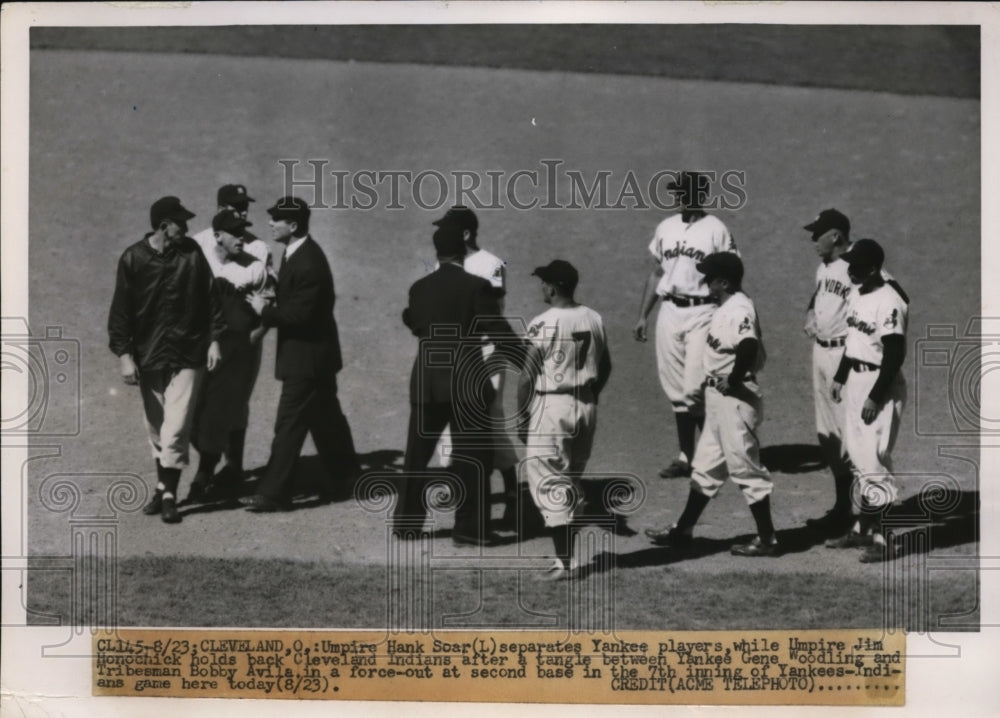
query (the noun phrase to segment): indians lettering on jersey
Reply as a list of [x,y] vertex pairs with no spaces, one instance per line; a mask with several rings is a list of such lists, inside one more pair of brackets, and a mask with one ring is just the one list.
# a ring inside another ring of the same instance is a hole
[[869,292],[862,294],[855,288],[849,296],[849,315],[847,320],[848,330],[846,339],[845,352],[848,357],[880,366],[883,354],[882,337],[895,334],[905,335],[908,310],[907,298],[894,280],[885,283]]
[[[690,223],[685,223],[680,215],[674,215],[662,221],[657,227],[648,249],[664,271],[655,289],[660,296],[673,295],[704,297],[708,295],[707,287],[704,283],[704,277],[696,268],[697,263],[710,254],[722,251],[728,251],[738,254],[734,239],[722,221],[711,215],[704,216]],[[705,305],[699,305],[704,310]]]
[[597,380],[600,361],[607,349],[606,333],[600,315],[586,306],[577,305],[573,307],[558,308],[554,306],[531,321],[528,330],[528,336],[531,342],[543,351],[543,365],[535,386],[537,391],[551,393],[572,393]]

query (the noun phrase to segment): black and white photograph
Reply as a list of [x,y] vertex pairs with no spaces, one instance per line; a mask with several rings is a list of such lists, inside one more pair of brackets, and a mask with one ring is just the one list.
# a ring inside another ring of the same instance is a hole
[[[328,629],[445,635],[449,631],[653,632],[878,629],[907,636],[906,710],[943,706],[928,677],[953,673],[973,685],[971,715],[991,715],[984,669],[996,625],[989,474],[998,432],[991,371],[1000,325],[993,294],[996,11],[987,4],[874,4],[792,3],[785,6],[542,2],[524,3],[317,3],[205,3],[179,9],[5,5],[3,223],[3,557],[5,706],[28,716],[32,681],[56,662],[73,694],[90,696],[90,663],[77,655],[93,628]],[[30,669],[14,670],[13,638],[31,652]],[[110,716],[135,700],[105,698]]]

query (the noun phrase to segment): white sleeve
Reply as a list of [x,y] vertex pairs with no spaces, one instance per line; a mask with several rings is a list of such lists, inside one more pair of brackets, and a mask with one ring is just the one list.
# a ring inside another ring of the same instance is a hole
[[662,253],[660,250],[660,244],[658,236],[655,233],[648,247],[650,253],[658,262],[662,260]]
[[907,308],[906,304],[894,290],[886,293],[887,300],[880,303],[877,312],[876,320],[879,336],[884,336],[897,334],[905,335],[906,330]]

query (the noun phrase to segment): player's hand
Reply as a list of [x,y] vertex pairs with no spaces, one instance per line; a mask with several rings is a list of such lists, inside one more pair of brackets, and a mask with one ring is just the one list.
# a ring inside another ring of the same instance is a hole
[[878,414],[878,405],[870,398],[867,397],[862,407],[861,417],[865,424],[869,425],[874,421]]
[[257,315],[261,315],[263,309],[268,303],[267,299],[259,294],[253,294],[248,297],[248,302]]
[[830,395],[832,399],[836,403],[840,403],[842,396],[842,389],[843,385],[838,382],[833,382],[831,386]]
[[207,355],[207,368],[209,372],[214,371],[221,361],[221,351],[217,341],[212,341],[209,347]]
[[267,333],[267,328],[263,326],[259,326],[251,330],[249,336],[249,340],[251,344],[255,346],[260,343],[263,337]]
[[633,336],[636,341],[644,342],[647,341],[647,329],[646,325],[647,323],[645,319],[638,320],[633,329]]
[[139,378],[139,372],[130,354],[123,354],[120,358],[120,368],[122,377],[125,384],[130,385],[137,385]]
[[719,393],[725,396],[730,396],[735,388],[729,376],[721,376],[716,379],[714,386]]
[[803,329],[805,334],[811,339],[815,339],[818,334],[818,329],[814,311],[811,310],[807,312],[805,325]]

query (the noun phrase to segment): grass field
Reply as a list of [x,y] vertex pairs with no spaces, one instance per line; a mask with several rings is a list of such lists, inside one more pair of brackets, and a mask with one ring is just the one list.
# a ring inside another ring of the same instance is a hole
[[[654,478],[676,450],[672,420],[656,379],[652,346],[633,343],[630,332],[648,265],[647,238],[663,213],[655,209],[547,210],[484,209],[480,213],[482,244],[507,259],[511,275],[507,312],[528,319],[543,310],[530,269],[559,255],[581,269],[580,299],[604,315],[616,368],[601,407],[591,471],[606,476],[634,475],[646,488],[645,502],[628,522],[640,535],[613,537],[616,561],[588,581],[614,575],[619,628],[817,627],[879,624],[886,598],[882,569],[858,564],[853,554],[827,551],[801,533],[802,522],[828,507],[832,481],[815,462],[808,345],[800,330],[816,260],[802,226],[826,206],[848,212],[859,236],[876,236],[887,249],[888,267],[912,295],[907,368],[911,399],[894,456],[909,514],[900,520],[907,531],[929,526],[932,545],[919,561],[893,563],[905,580],[927,580],[930,603],[901,619],[911,627],[934,626],[944,613],[977,613],[975,572],[925,579],[935,558],[975,560],[978,516],[976,436],[942,437],[950,423],[947,369],[921,366],[917,342],[932,323],[964,327],[979,310],[979,102],[969,99],[616,75],[289,59],[37,50],[31,65],[30,320],[33,330],[52,325],[80,342],[81,393],[48,398],[54,420],[80,406],[81,432],[28,464],[26,483],[29,552],[40,559],[70,552],[67,512],[50,511],[52,477],[65,473],[80,489],[80,515],[101,503],[113,476],[154,484],[137,395],[121,384],[104,330],[118,254],[145,231],[150,200],[173,192],[198,214],[193,230],[209,222],[218,184],[242,180],[258,200],[250,217],[261,228],[268,203],[283,193],[281,159],[328,160],[330,169],[542,171],[541,159],[557,159],[588,177],[610,170],[613,188],[628,171],[647,178],[660,169],[697,167],[746,171],[747,203],[739,211],[723,213],[747,262],[747,291],[757,301],[770,361],[762,377],[766,420],[760,432],[775,475],[775,524],[795,550],[776,562],[735,561],[725,550],[731,539],[749,534],[752,523],[740,494],[729,486],[704,514],[698,558],[679,562],[649,548],[640,529],[675,519],[688,487]],[[190,513],[177,528],[125,511],[116,526],[121,618],[126,624],[376,626],[386,601],[384,516],[347,502],[260,517],[226,507]],[[432,261],[429,224],[442,210],[420,209],[404,194],[402,210],[318,210],[312,230],[334,266],[345,368],[339,378],[341,399],[368,468],[389,471],[399,464],[408,413],[406,381],[416,344],[398,321],[408,287]],[[279,388],[271,376],[273,335],[252,407],[246,464],[257,468],[265,463]],[[27,601],[33,611],[66,615],[66,575],[38,570],[29,577]],[[465,574],[443,570],[435,574],[435,615],[460,613],[480,590]],[[483,560],[515,556],[539,567],[549,542],[539,539],[489,550]],[[557,589],[526,580],[521,594],[530,605],[566,612]],[[491,590],[477,620],[508,625],[512,609]],[[293,588],[304,600],[296,610],[276,611],[272,599]],[[918,493],[934,483],[949,489],[932,511]],[[438,539],[433,550],[444,559],[469,555]]]

